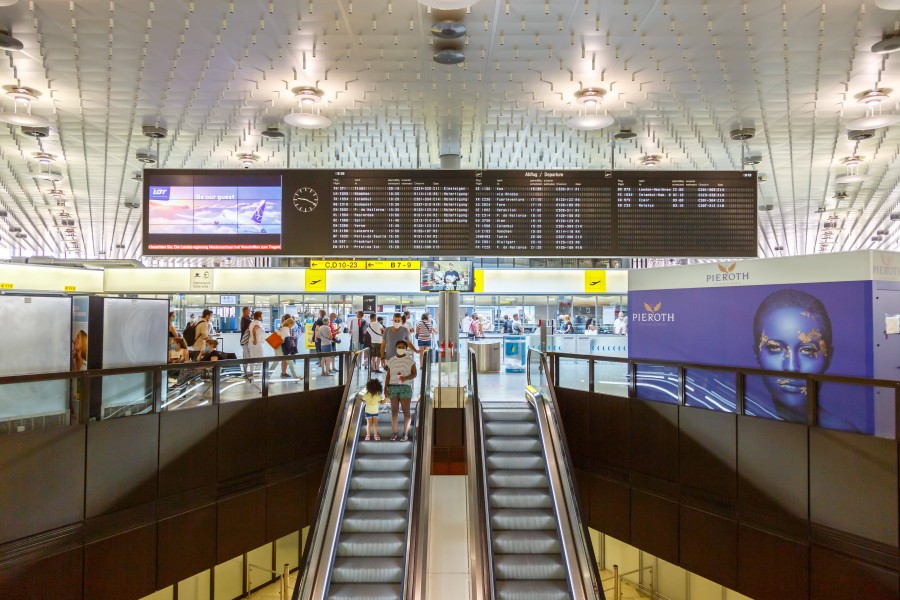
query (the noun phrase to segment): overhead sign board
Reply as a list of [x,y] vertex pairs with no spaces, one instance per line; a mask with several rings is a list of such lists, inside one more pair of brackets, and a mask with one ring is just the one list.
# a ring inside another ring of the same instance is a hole
[[213,268],[205,268],[203,269],[190,269],[190,275],[189,290],[193,292],[200,291],[213,291]]

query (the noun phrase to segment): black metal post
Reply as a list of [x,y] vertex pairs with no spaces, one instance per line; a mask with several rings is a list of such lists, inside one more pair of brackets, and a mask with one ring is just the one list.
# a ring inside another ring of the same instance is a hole
[[588,358],[588,365],[589,369],[588,380],[589,392],[595,392],[595,362],[596,362],[594,358]]
[[304,391],[310,391],[310,359],[308,353],[303,362],[303,387]]
[[168,377],[163,378],[163,370],[161,366],[152,370],[152,377],[152,387],[151,394],[153,410],[154,413],[159,413],[162,409],[162,387],[164,384],[164,378],[167,382]]
[[261,393],[262,397],[268,397],[268,362],[265,358],[261,364]]
[[212,398],[211,403],[215,405],[220,403],[221,383],[221,367],[215,364],[214,363],[212,370]]
[[736,404],[736,414],[743,416],[745,413],[746,406],[745,405],[746,381],[744,373],[738,370],[735,374],[736,377],[735,382],[736,396],[735,400]]
[[815,380],[809,377],[805,380],[807,400],[807,422],[808,426],[816,426],[818,423],[818,393],[817,384]]

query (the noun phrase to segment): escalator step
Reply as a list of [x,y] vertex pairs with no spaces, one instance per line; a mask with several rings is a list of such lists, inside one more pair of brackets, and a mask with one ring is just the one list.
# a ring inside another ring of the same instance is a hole
[[495,409],[492,408],[483,410],[484,419],[489,422],[498,421],[534,421],[535,417],[534,412],[529,408],[503,409]]
[[546,530],[501,530],[494,532],[492,545],[495,555],[506,554],[556,554],[561,553],[561,546],[556,531]]
[[357,510],[380,511],[407,511],[409,503],[408,498],[408,493],[405,491],[383,490],[385,491],[350,491],[348,495],[347,510],[353,511]]
[[497,436],[537,436],[539,432],[536,422],[532,421],[489,421],[484,423],[484,431],[486,437]]
[[402,454],[411,455],[413,446],[412,440],[406,442],[398,441],[390,441],[391,431],[389,426],[385,431],[380,429],[381,441],[364,441],[364,431],[357,447],[357,456],[369,454]]
[[411,468],[412,460],[410,456],[401,454],[379,454],[375,455],[365,455],[357,456],[353,468],[353,473],[370,472],[399,471],[407,471]]
[[557,531],[557,522],[552,509],[497,509],[492,511],[491,518],[491,525],[493,530],[524,530],[529,531],[540,530]]
[[493,452],[487,454],[487,467],[490,469],[496,469],[515,470],[520,469],[543,470],[545,465],[543,454],[539,453],[513,452]]
[[542,446],[539,438],[535,437],[501,436],[494,436],[489,438],[485,442],[485,449],[489,452],[542,452]]
[[546,488],[550,486],[546,474],[543,470],[495,470],[488,473],[488,484],[493,488],[499,487],[510,488]]
[[522,581],[508,580],[506,581],[497,581],[495,585],[496,599],[501,600],[568,600],[572,598],[566,581],[555,580],[551,581]]
[[503,508],[552,508],[553,505],[551,496],[548,489],[544,488],[496,488],[490,491],[489,500],[492,509]]
[[409,490],[410,472],[374,471],[370,472],[354,473],[351,475],[350,490]]
[[367,510],[357,511],[346,510],[341,525],[341,533],[356,533],[371,532],[376,533],[405,532],[407,525],[407,511],[383,511],[379,510],[371,511]]
[[495,578],[499,580],[566,580],[566,570],[560,554],[528,554],[526,555],[495,555],[494,560],[494,568]]
[[402,532],[393,532],[391,533],[343,533],[340,537],[338,544],[337,555],[343,557],[403,557],[406,546],[406,535]]
[[332,575],[332,581],[339,583],[400,583],[404,569],[404,560],[400,557],[355,557],[349,558],[339,557],[334,560]]
[[328,596],[329,600],[401,600],[401,594],[402,592],[400,584],[373,584],[335,583],[330,586]]

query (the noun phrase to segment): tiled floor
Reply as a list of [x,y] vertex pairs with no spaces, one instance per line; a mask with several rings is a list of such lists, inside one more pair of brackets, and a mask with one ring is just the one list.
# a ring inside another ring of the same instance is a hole
[[429,574],[425,597],[432,600],[466,600],[470,597],[466,476],[433,476],[431,480],[431,495],[428,566]]

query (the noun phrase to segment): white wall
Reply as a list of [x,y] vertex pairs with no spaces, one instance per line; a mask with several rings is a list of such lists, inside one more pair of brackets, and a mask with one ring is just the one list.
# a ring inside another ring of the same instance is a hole
[[0,284],[13,284],[12,291],[53,292],[63,292],[67,286],[73,286],[76,293],[101,293],[104,288],[104,270],[95,270],[20,264],[10,264],[2,263],[0,267]]

